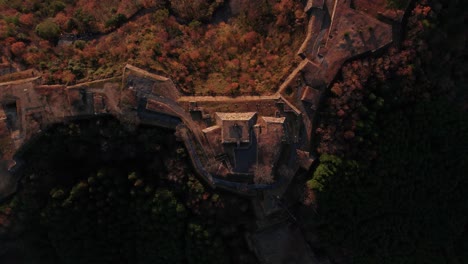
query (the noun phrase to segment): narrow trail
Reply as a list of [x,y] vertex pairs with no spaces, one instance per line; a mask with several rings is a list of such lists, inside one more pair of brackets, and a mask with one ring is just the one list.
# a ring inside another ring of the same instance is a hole
[[35,77],[24,79],[12,81],[4,82],[0,83],[0,86],[5,86],[10,85],[21,84],[25,83],[32,82],[42,77],[40,76],[36,76],[38,77]]
[[109,35],[115,32],[122,27],[130,22],[132,22],[143,16],[156,11],[158,9],[156,8],[141,8],[129,17],[120,26],[112,28],[107,31],[97,33],[93,34],[89,34],[85,37],[75,39],[78,40],[83,40],[87,41],[100,40],[100,39]]

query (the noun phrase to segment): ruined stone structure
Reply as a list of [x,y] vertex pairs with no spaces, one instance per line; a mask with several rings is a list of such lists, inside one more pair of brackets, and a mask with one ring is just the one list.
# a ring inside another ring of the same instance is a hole
[[221,128],[221,142],[224,144],[232,143],[236,143],[238,146],[242,143],[251,143],[251,132],[254,125],[256,121],[256,112],[235,113],[229,113],[215,112],[217,125]]
[[305,9],[308,15],[307,36],[298,53],[302,61],[278,88],[277,94],[269,96],[188,96],[183,94],[170,79],[151,73],[130,65],[125,66],[121,76],[72,86],[56,85],[43,85],[40,75],[25,79],[0,82],[0,144],[1,151],[0,174],[0,199],[16,191],[16,180],[11,172],[21,165],[14,155],[29,139],[52,124],[76,118],[85,118],[96,115],[112,115],[129,124],[143,123],[176,129],[187,148],[196,172],[210,185],[246,195],[254,196],[261,192],[263,198],[258,200],[258,206],[265,216],[279,209],[271,197],[281,197],[299,168],[309,169],[314,159],[311,148],[314,118],[324,90],[331,83],[346,60],[382,49],[392,42],[397,23],[402,17],[402,13],[389,22],[387,18],[379,20],[378,16],[351,8],[349,0],[310,0]]
[[[130,65],[125,66],[121,76],[69,86],[59,85],[43,85],[41,77],[35,70],[26,74],[14,73],[4,67],[0,71],[0,200],[16,192],[18,179],[14,171],[27,161],[20,161],[14,154],[33,137],[55,123],[98,115],[111,115],[130,125],[146,124],[174,129],[187,148],[194,169],[204,182],[214,188],[223,188],[233,192],[251,197],[257,221],[257,231],[249,235],[250,246],[262,263],[280,263],[289,257],[289,252],[295,252],[296,263],[319,263],[298,230],[290,227],[285,219],[274,216],[274,212],[283,212],[288,200],[282,200],[293,178],[300,170],[308,172],[314,161],[312,146],[313,141],[314,119],[324,92],[336,76],[345,61],[381,50],[399,38],[400,25],[405,13],[400,10],[377,12],[378,8],[367,8],[382,5],[385,0],[309,0],[305,8],[308,18],[306,38],[297,54],[302,60],[278,88],[274,96],[185,96],[169,78],[151,73]],[[292,244],[300,246],[292,250],[283,250]],[[290,199],[297,201],[297,197]]]

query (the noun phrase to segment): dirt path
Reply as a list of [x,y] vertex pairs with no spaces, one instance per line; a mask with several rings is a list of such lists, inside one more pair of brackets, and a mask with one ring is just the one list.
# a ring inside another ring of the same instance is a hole
[[120,25],[120,26],[116,27],[104,32],[101,32],[87,36],[87,37],[78,38],[75,40],[83,40],[87,41],[98,40],[109,35],[113,33],[128,23],[134,21],[139,18],[145,15],[156,11],[158,9],[154,8],[141,8],[132,15],[126,19],[127,20]]
[[24,79],[19,80],[11,81],[0,83],[0,86],[4,86],[11,85],[21,84],[25,83],[32,82],[40,78],[40,76],[36,76],[38,77],[35,77]]

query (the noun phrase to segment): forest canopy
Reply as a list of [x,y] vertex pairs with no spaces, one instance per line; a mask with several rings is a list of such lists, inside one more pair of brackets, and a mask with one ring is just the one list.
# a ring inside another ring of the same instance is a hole
[[[12,66],[16,68],[35,68],[42,72],[44,80],[48,83],[65,83],[103,78],[118,75],[124,64],[129,63],[168,76],[185,92],[200,94],[224,94],[228,95],[273,93],[297,62],[296,51],[304,38],[304,23],[306,18],[301,1],[285,0],[268,0],[240,1],[237,5],[224,1],[163,1],[156,0],[116,1],[51,1],[17,0],[12,1],[0,1],[0,40],[2,56],[8,56],[10,52],[15,54]],[[12,44],[19,42],[25,44],[24,51],[20,54],[11,49]]]
[[[243,258],[247,263],[256,263],[255,258],[247,250],[241,235],[249,218],[248,205],[243,199],[217,193],[206,187],[193,175],[186,159],[185,148],[174,139],[173,131],[142,126],[131,131],[114,119],[100,118],[54,126],[20,151],[20,158],[29,161],[19,173],[22,178],[20,191],[7,203],[0,205],[0,243],[5,246],[1,259],[7,263],[201,263],[239,263],[239,258]],[[10,215],[4,222],[3,215]]]
[[467,70],[463,61],[465,50],[464,42],[455,28],[460,28],[463,21],[463,11],[467,4],[460,1],[438,2],[418,1],[408,21],[405,38],[400,47],[392,47],[382,56],[355,60],[344,65],[342,75],[332,86],[329,97],[320,113],[320,120],[316,133],[319,138],[317,146],[320,153],[320,163],[307,184],[317,209],[318,217],[316,227],[321,239],[322,246],[336,258],[343,257],[355,263],[464,263],[468,261],[468,220],[467,187],[468,151],[468,117],[466,113],[467,88],[466,83]]

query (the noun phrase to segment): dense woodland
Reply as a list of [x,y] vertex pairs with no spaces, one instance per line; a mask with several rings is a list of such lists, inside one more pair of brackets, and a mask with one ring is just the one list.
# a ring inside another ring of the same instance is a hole
[[203,263],[256,263],[256,259],[247,250],[242,233],[249,228],[251,216],[248,202],[228,194],[214,192],[202,184],[192,173],[182,144],[176,141],[173,132],[155,128],[141,127],[135,130],[129,130],[113,119],[105,118],[54,126],[20,151],[20,158],[25,161],[20,191],[12,200],[2,206],[0,212],[0,244],[4,246],[0,260],[5,263]]
[[382,56],[353,61],[344,66],[341,79],[332,85],[329,97],[320,114],[317,145],[320,156],[320,163],[309,182],[306,202],[316,205],[319,220],[310,221],[308,227],[318,229],[321,245],[338,258],[351,259],[353,263],[468,263],[468,199],[467,192],[468,148],[467,85],[467,68],[463,59],[466,54],[466,36],[463,32],[467,6],[465,1],[417,1],[405,30],[405,37],[399,48],[396,44]]
[[20,68],[35,68],[42,72],[47,83],[69,83],[119,75],[124,63],[130,63],[171,77],[181,89],[188,93],[207,94],[228,94],[235,95],[249,93],[253,94],[274,92],[296,62],[296,52],[304,38],[305,16],[301,2],[290,0],[257,0],[253,1],[240,0],[235,10],[231,10],[227,1],[193,1],[153,0],[69,1],[5,0],[0,3],[0,53],[4,64],[12,64]]

